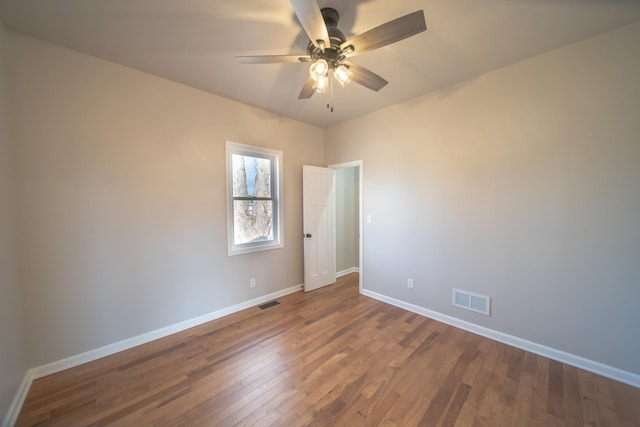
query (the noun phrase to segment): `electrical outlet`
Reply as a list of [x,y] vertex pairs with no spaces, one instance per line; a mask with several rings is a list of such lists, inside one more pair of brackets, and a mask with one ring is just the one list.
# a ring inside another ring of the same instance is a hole
[[251,288],[255,288],[256,286],[256,280],[255,278],[251,278],[250,281],[250,286]]
[[407,279],[407,287],[409,288],[413,288],[414,286],[414,280],[412,278],[408,278],[410,279]]

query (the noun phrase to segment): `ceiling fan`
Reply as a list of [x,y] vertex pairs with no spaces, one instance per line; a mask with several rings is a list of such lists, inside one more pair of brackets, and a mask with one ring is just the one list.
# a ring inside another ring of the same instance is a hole
[[366,68],[348,60],[348,58],[397,42],[426,30],[424,12],[420,10],[390,21],[353,37],[348,40],[338,28],[339,13],[334,9],[329,7],[320,9],[315,0],[290,0],[296,15],[310,40],[306,54],[288,55],[236,56],[237,61],[242,64],[295,63],[301,62],[310,63],[309,76],[297,99],[308,99],[316,92],[325,93],[329,84],[330,74],[343,86],[352,80],[357,83],[374,91],[378,91],[388,83],[385,79]]

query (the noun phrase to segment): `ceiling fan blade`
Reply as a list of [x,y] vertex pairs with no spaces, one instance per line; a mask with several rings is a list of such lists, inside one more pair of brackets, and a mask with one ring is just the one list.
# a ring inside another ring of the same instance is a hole
[[378,91],[388,84],[388,81],[366,68],[352,62],[346,61],[343,63],[348,66],[350,71],[352,72],[352,76],[351,80],[374,91]]
[[313,88],[314,81],[313,78],[309,77],[305,83],[298,97],[298,99],[307,99],[311,97],[314,93],[315,92]]
[[261,56],[236,56],[236,60],[241,64],[257,64],[280,63],[287,63],[308,62],[312,61],[309,55],[263,55]]
[[328,33],[320,8],[315,0],[290,0],[293,8],[302,26],[313,44],[317,47],[319,47],[318,41],[321,39],[326,47],[331,46]]
[[426,24],[423,9],[398,18],[355,36],[341,45],[343,50],[351,46],[355,49],[353,51],[345,56],[353,56],[385,46],[399,41],[419,33],[426,30]]

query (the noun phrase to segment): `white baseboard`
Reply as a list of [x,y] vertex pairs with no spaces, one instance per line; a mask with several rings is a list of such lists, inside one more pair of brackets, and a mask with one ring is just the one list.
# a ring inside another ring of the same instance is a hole
[[32,382],[37,379],[46,376],[135,347],[205,323],[261,304],[286,295],[302,290],[303,285],[298,285],[285,289],[213,312],[130,338],[41,366],[29,369],[1,426],[8,427],[13,426],[18,416]]
[[444,323],[524,350],[539,355],[621,382],[635,387],[640,388],[640,375],[626,371],[569,353],[488,328],[465,321],[434,311],[364,289],[361,294],[375,299]]
[[353,267],[337,272],[336,273],[336,278],[338,278],[355,272],[359,272],[359,268],[357,267]]

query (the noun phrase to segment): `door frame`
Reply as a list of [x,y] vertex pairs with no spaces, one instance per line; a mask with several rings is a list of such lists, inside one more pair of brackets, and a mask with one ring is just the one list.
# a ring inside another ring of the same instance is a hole
[[363,193],[364,185],[363,160],[358,160],[352,161],[328,165],[328,168],[335,169],[342,169],[358,167],[359,177],[358,205],[359,227],[359,252],[358,256],[359,284],[359,292],[363,293],[364,259],[364,225],[363,221],[364,215],[363,213],[364,209]]

